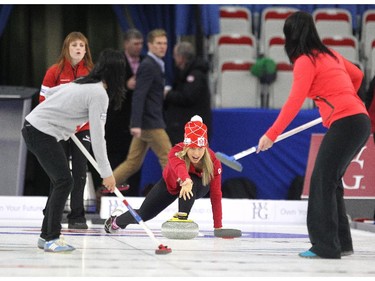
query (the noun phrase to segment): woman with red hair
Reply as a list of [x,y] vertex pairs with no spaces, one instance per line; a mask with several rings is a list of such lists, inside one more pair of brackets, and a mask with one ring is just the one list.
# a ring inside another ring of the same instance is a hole
[[[88,75],[94,66],[87,38],[80,32],[71,32],[66,37],[63,43],[61,53],[56,63],[51,66],[47,71],[44,77],[39,98],[39,102],[45,101],[45,95],[48,89],[55,87],[62,84],[66,84],[75,80],[80,77]],[[68,160],[71,156],[72,172],[75,183],[70,195],[70,212],[67,217],[68,219],[68,228],[73,229],[87,229],[88,227],[86,222],[84,206],[84,200],[83,196],[86,183],[87,159],[73,142],[70,140],[60,142],[66,153]],[[77,128],[76,135],[83,145],[89,150],[91,145],[89,124],[88,122]]]

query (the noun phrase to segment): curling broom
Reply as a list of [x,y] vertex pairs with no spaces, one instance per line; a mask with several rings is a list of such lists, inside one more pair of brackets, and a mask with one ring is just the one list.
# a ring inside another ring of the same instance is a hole
[[[255,152],[256,152],[258,146],[255,146],[243,151],[231,156],[229,156],[221,152],[216,152],[215,154],[216,156],[222,163],[235,170],[241,172],[243,168],[241,162],[240,164],[237,160]],[[277,142],[289,137],[300,132],[316,125],[322,122],[322,118],[320,117],[316,119],[302,125],[282,134],[274,141]]]

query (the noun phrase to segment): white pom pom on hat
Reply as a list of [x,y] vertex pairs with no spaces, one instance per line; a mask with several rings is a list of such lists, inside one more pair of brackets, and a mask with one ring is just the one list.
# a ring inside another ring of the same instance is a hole
[[198,121],[203,123],[203,119],[198,115],[194,115],[191,119],[190,121]]

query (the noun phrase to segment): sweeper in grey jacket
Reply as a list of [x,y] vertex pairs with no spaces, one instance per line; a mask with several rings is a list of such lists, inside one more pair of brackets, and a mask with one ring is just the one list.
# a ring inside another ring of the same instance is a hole
[[38,247],[48,252],[61,252],[75,250],[73,246],[69,245],[60,237],[61,229],[61,222],[66,200],[73,186],[73,180],[65,153],[59,141],[68,139],[84,124],[89,121],[91,134],[93,152],[99,167],[100,174],[103,179],[103,185],[113,193],[116,183],[107,157],[104,129],[109,100],[113,100],[116,104],[120,104],[125,88],[125,58],[123,52],[107,49],[102,52],[95,67],[88,76],[78,79],[71,83],[52,88],[46,93],[46,100],[35,108],[26,118],[22,133],[28,149],[34,154],[49,177],[52,185],[45,209],[44,218],[38,243]]

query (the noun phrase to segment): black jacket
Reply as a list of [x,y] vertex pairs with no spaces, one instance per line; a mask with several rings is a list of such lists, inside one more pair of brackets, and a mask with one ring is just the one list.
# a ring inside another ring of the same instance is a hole
[[147,55],[142,61],[137,71],[137,77],[136,86],[133,94],[131,116],[131,128],[154,129],[165,129],[166,126],[164,121],[163,114],[164,91],[165,81],[164,75],[158,63],[151,57]]
[[167,132],[173,145],[184,140],[184,125],[195,115],[200,115],[208,128],[208,132],[210,136],[211,118],[211,99],[208,78],[208,63],[198,58],[187,65],[185,69],[176,73],[176,78],[172,86],[172,89],[166,97],[165,102],[165,118],[167,126]]

